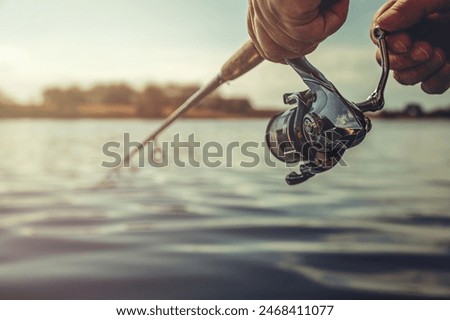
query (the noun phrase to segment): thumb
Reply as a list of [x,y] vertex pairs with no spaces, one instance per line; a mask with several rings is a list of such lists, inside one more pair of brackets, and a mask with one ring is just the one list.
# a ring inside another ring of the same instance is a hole
[[337,0],[333,1],[329,0],[327,4],[331,5],[325,13],[324,11],[324,18],[326,22],[325,29],[325,34],[330,35],[337,31],[345,22],[348,14],[349,6],[349,0]]
[[388,31],[392,32],[410,28],[412,26],[418,22],[423,18],[431,14],[442,11],[446,11],[450,9],[450,1],[446,0],[431,0],[427,1],[421,0],[397,0],[393,5],[382,14],[381,14],[377,20],[380,27]]

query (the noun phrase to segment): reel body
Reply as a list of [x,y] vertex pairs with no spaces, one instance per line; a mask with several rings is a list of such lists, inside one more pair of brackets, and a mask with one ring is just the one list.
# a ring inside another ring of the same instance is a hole
[[375,35],[379,40],[383,58],[382,64],[383,72],[380,83],[374,93],[365,101],[361,103],[354,103],[347,100],[343,97],[331,82],[304,57],[296,59],[285,60],[300,76],[310,90],[284,95],[284,103],[296,106],[273,117],[268,125],[266,133],[266,143],[271,152],[277,159],[286,163],[300,163],[300,173],[292,172],[286,178],[286,182],[291,185],[302,183],[317,174],[329,170],[338,164],[346,150],[355,147],[361,143],[371,128],[371,120],[364,116],[364,112],[380,110],[384,105],[384,99],[383,94],[389,71],[388,55],[385,40],[385,33],[380,29],[375,29]]

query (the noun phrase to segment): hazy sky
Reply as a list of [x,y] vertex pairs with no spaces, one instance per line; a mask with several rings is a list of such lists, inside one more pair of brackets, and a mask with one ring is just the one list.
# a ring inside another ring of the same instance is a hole
[[[248,39],[245,20],[247,5],[247,0],[10,0],[0,0],[0,90],[22,102],[39,100],[41,88],[51,85],[64,86],[78,84],[85,87],[97,82],[125,81],[139,88],[152,81],[195,82],[201,84],[215,75],[224,61]],[[348,99],[356,101],[363,100],[372,92],[379,78],[380,70],[374,59],[374,48],[369,39],[368,32],[372,16],[384,0],[353,0],[348,20],[345,26],[310,55],[310,59],[340,90]],[[227,95],[248,95],[258,107],[271,106],[282,106],[281,95],[285,92],[290,92],[306,88],[290,68],[266,62],[257,69],[226,87],[222,92]],[[431,96],[421,93],[420,87],[406,87],[398,85],[391,78],[386,97],[389,106],[395,108],[411,101],[418,101],[430,107],[449,105],[450,92],[440,96]]]

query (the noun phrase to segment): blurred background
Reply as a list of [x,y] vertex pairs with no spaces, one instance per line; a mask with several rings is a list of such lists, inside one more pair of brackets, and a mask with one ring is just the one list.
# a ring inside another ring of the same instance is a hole
[[[373,130],[362,145],[346,154],[345,164],[296,187],[288,187],[283,181],[290,168],[269,168],[263,164],[248,169],[239,165],[248,158],[237,151],[233,155],[232,165],[215,168],[171,167],[126,170],[112,184],[98,185],[107,172],[101,162],[109,160],[101,150],[108,141],[123,142],[125,132],[135,141],[141,141],[176,107],[218,72],[223,62],[248,39],[246,28],[247,1],[206,0],[134,1],[1,0],[0,11],[0,298],[15,299],[105,298],[122,299],[239,299],[450,298],[450,201],[449,93],[433,96],[422,93],[419,86],[401,87],[391,78],[387,88],[385,113],[374,115]],[[218,91],[159,138],[170,143],[177,132],[185,138],[193,132],[200,143],[215,141],[224,146],[234,142],[262,142],[270,116],[283,109],[282,94],[307,89],[290,67],[264,62],[260,67]],[[309,58],[350,101],[363,101],[375,88],[381,71],[374,58],[375,49],[368,36],[373,14],[385,1],[352,1],[349,16],[344,27],[319,47]],[[254,151],[263,159],[265,152],[262,147]]]
[[[85,96],[79,92],[89,90],[98,85],[122,84],[128,86],[115,94],[124,96],[116,102],[132,102],[130,89],[141,92],[150,84],[166,85],[172,83],[188,85],[198,85],[208,81],[227,58],[248,39],[246,27],[246,2],[236,0],[211,3],[203,0],[180,1],[176,0],[165,2],[137,0],[126,2],[118,0],[92,2],[82,1],[12,1],[2,0],[0,4],[0,59],[2,104],[13,101],[19,104],[52,107],[52,95],[58,94],[55,89],[64,90],[73,89],[66,98],[73,104],[109,103],[113,100],[90,96]],[[364,100],[374,89],[380,70],[374,59],[374,47],[368,36],[373,14],[384,1],[352,2],[348,20],[343,28],[325,42],[310,58],[336,85],[346,97],[354,101]],[[282,93],[295,91],[302,85],[296,75],[287,67],[267,62],[220,92],[227,97],[246,97],[257,108],[283,108],[281,97]],[[403,87],[391,81],[388,88],[387,97],[390,109],[400,109],[409,103],[420,103],[428,110],[448,106],[448,95],[432,96],[422,93],[419,87]]]

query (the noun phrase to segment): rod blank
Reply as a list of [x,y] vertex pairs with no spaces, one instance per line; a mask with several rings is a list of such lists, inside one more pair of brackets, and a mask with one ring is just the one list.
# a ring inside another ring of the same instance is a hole
[[261,63],[263,59],[259,54],[251,41],[248,41],[232,56],[223,64],[219,74],[201,88],[189,98],[185,102],[163,121],[163,123],[142,142],[139,147],[130,152],[119,165],[111,170],[105,179],[109,179],[113,173],[118,172],[123,164],[128,163],[134,155],[140,151],[147,143],[153,141],[166,129],[174,122],[189,110],[195,106],[224,83],[230,81],[234,80],[251,70]]

